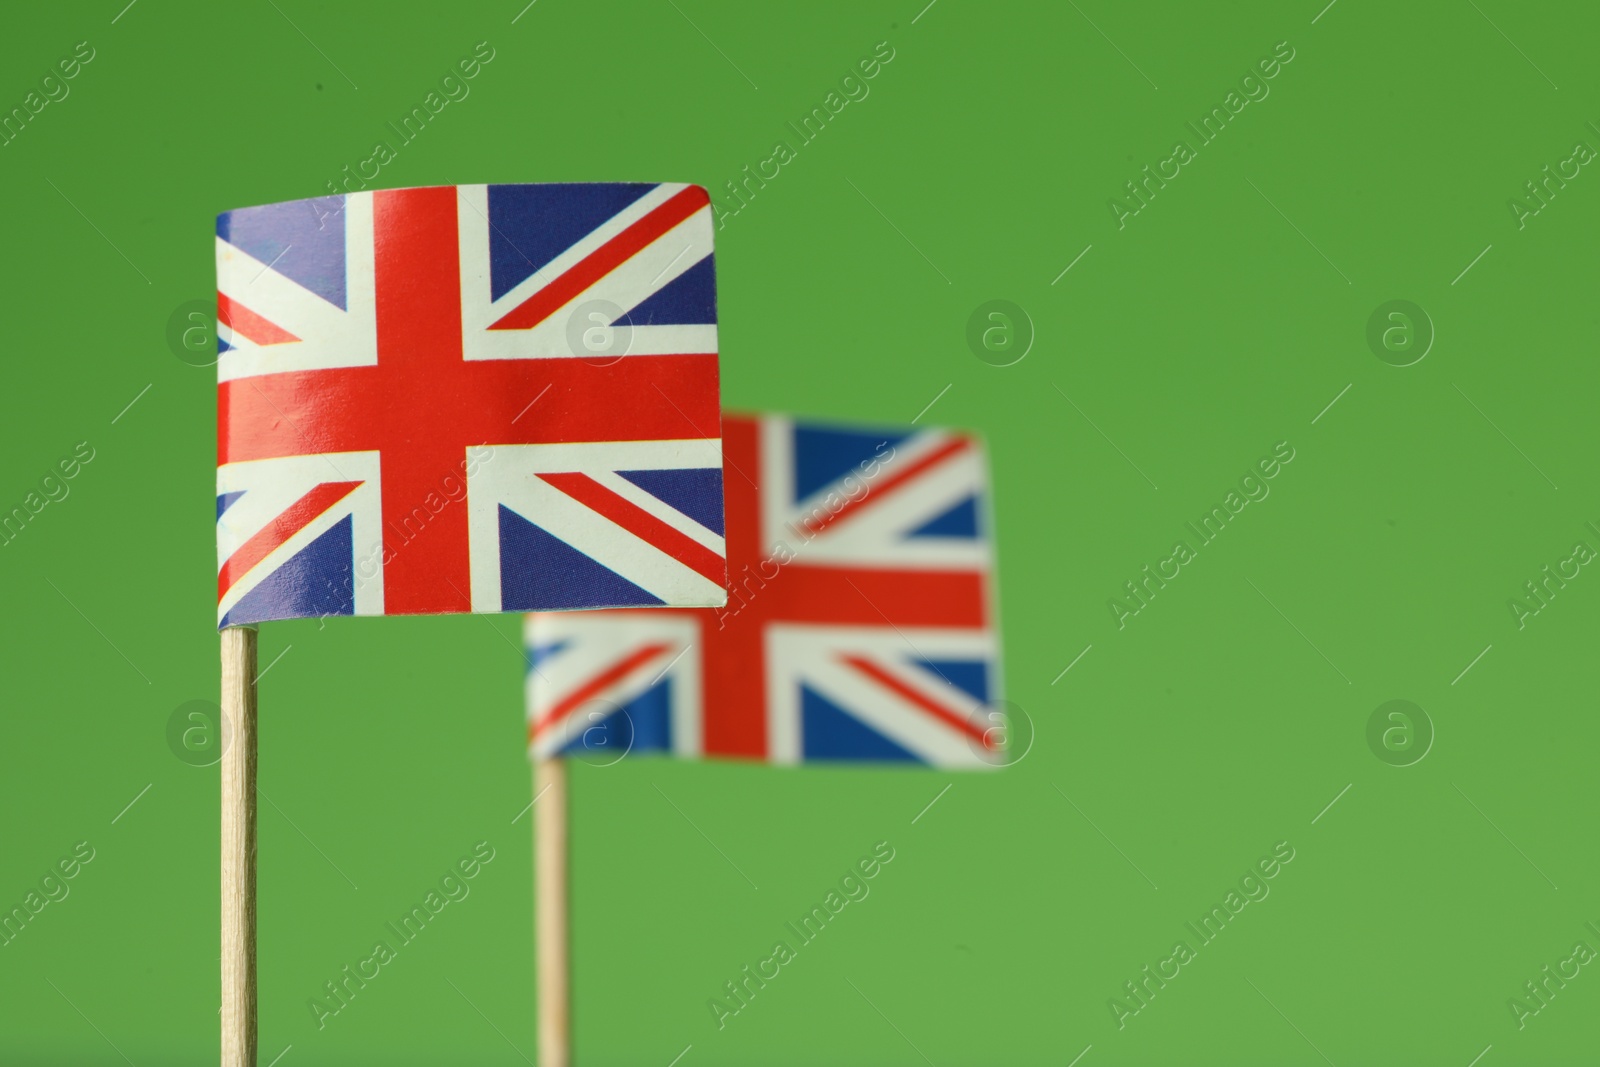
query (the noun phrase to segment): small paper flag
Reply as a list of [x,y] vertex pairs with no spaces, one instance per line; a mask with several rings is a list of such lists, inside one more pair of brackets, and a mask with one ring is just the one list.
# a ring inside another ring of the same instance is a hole
[[548,184],[451,186],[353,193],[226,212],[217,223],[219,358],[217,517],[219,626],[305,616],[489,612],[658,605],[707,606],[725,603],[715,288],[710,200],[699,186],[673,184]]
[[[947,767],[1002,766],[998,639],[991,595],[993,576],[986,463],[977,438],[938,430],[887,430],[806,424],[779,417],[727,418],[723,422],[730,598],[722,610],[532,613],[524,626],[531,659],[527,682],[531,754],[603,760],[641,753],[740,758],[785,763],[820,760],[917,762]],[[704,516],[721,533],[720,514]]]

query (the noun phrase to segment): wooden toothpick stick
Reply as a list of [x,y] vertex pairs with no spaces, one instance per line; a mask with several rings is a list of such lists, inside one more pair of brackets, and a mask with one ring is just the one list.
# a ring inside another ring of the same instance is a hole
[[567,768],[561,759],[541,759],[534,762],[534,820],[536,867],[536,927],[538,1055],[539,1067],[571,1067],[568,862]]
[[221,704],[224,751],[221,758],[221,1067],[257,1067],[256,912],[256,837],[257,707],[255,682],[257,669],[257,629],[252,627],[229,627],[220,632],[222,673]]

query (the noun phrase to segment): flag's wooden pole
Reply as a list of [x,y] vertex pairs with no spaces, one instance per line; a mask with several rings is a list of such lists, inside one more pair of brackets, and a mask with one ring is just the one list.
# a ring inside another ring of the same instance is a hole
[[221,762],[221,1067],[256,1067],[257,1014],[256,961],[256,787],[257,755],[256,718],[257,629],[253,627],[229,627],[221,631],[221,699],[223,752]]
[[567,768],[561,759],[535,759],[533,772],[536,873],[536,924],[538,1067],[571,1067],[568,862]]

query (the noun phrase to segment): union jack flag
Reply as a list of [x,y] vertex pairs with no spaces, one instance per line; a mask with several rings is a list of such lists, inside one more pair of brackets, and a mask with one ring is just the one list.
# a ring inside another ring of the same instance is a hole
[[605,759],[648,752],[794,763],[815,760],[901,760],[945,766],[996,766],[1000,760],[998,644],[991,595],[993,560],[987,509],[987,472],[979,440],[940,430],[883,431],[797,423],[781,417],[729,418],[722,420],[731,597],[725,609],[535,613],[527,617],[529,737],[532,755]]
[[217,221],[219,371],[217,511],[219,626],[329,614],[413,614],[660,605],[709,606],[726,602],[712,217],[705,189],[673,183],[451,186],[356,193],[226,212]]

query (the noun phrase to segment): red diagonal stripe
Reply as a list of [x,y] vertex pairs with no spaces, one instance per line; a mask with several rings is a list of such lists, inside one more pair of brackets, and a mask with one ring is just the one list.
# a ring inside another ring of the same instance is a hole
[[624,230],[489,327],[493,329],[528,329],[540,323],[628,259],[709,203],[708,193],[700,186],[688,186]]
[[218,600],[250,569],[363,483],[359,481],[320,483],[246,541],[223,565],[218,576]]
[[726,585],[727,564],[723,557],[581,472],[558,473],[541,473],[538,477],[617,525],[657,548],[715,584]]
[[616,662],[570,693],[529,727],[529,743],[556,721],[643,664],[667,651],[672,647],[668,644],[660,643],[645,646]]
[[218,292],[218,321],[257,345],[269,345],[288,342],[298,342],[300,338],[235,301]]
[[856,511],[862,506],[881,498],[907,482],[925,470],[970,447],[972,442],[967,438],[955,438],[888,477],[868,483],[869,491],[861,496],[848,500],[836,511],[806,520],[801,524],[806,531],[815,534]]
[[846,655],[840,657],[842,661],[935,718],[981,743],[987,748],[992,748],[993,744],[985,731],[978,729],[976,725],[954,712],[931,700],[863,657]]

